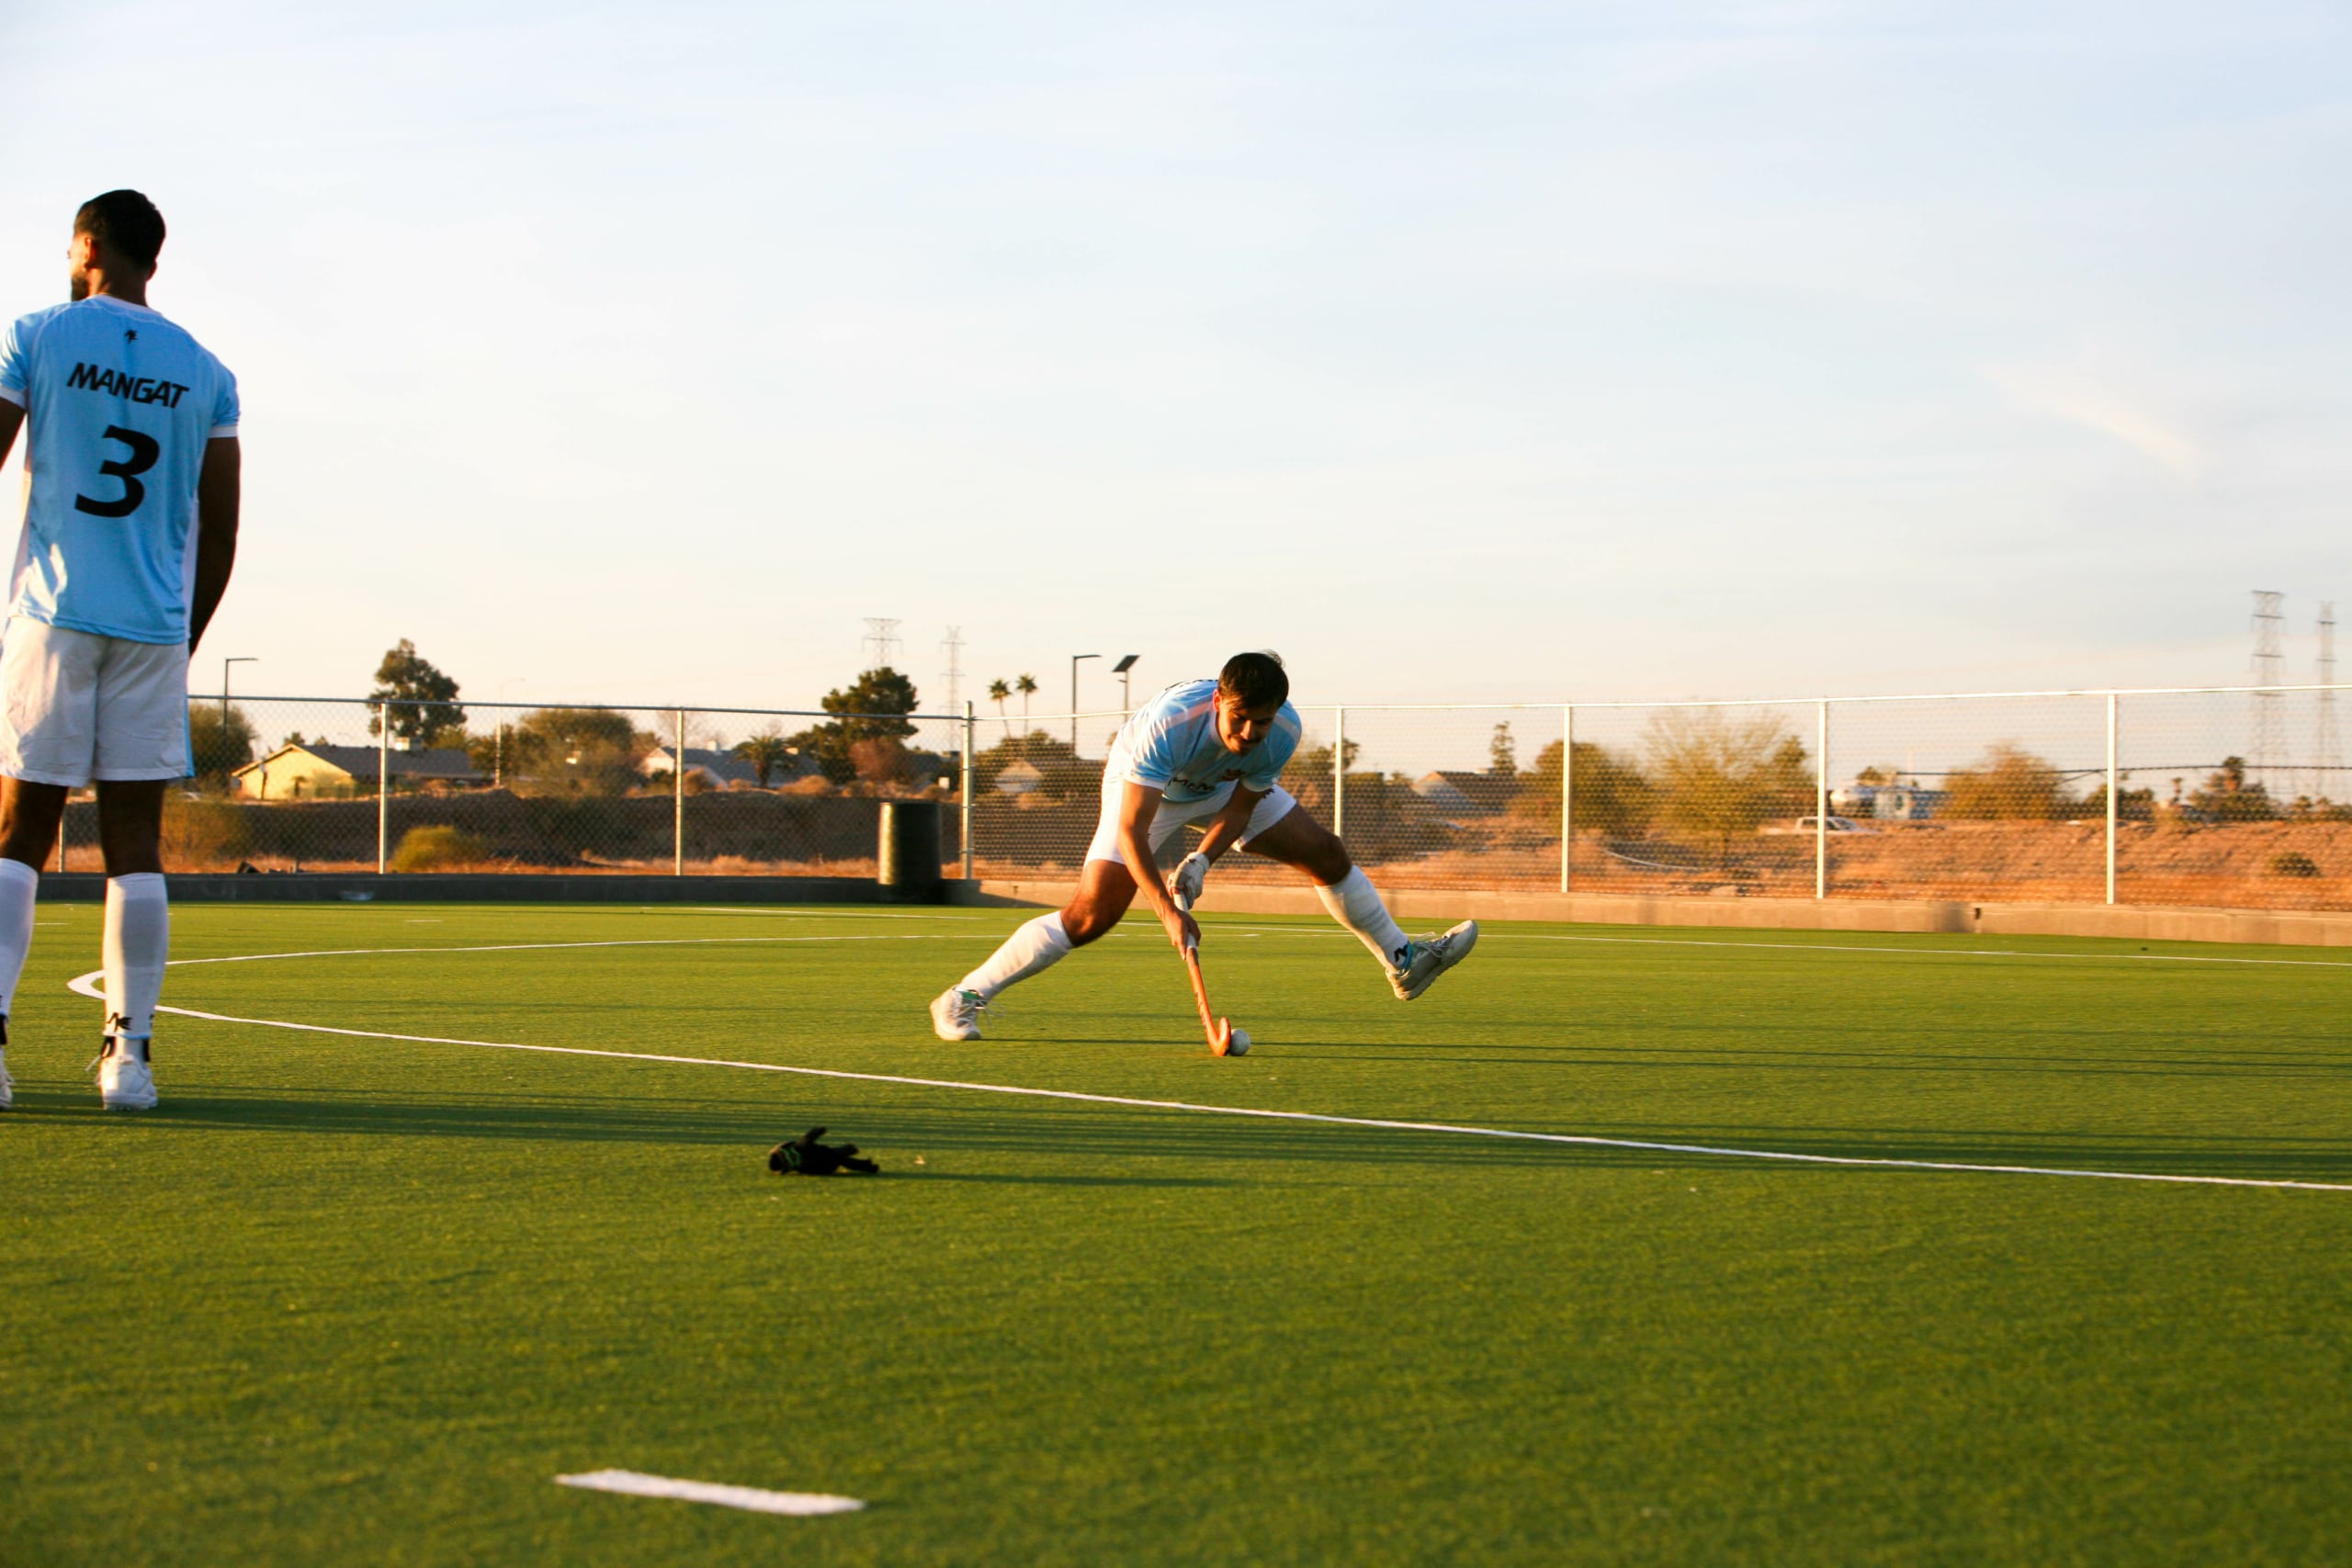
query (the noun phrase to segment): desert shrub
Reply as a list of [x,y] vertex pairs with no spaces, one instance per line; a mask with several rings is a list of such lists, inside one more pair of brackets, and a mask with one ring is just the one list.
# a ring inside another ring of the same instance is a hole
[[892,736],[856,739],[847,744],[847,754],[856,778],[871,784],[896,783],[904,779],[909,768],[910,755],[902,741]]
[[2203,787],[2190,795],[2190,805],[2213,821],[2223,822],[2274,820],[2280,813],[2264,784],[2246,782],[2246,765],[2241,757],[2226,757],[2220,770],[2209,776]]
[[[1655,791],[1632,758],[1590,742],[1577,741],[1574,748],[1574,827],[1616,836],[1637,833],[1647,825],[1655,807]],[[1509,806],[1510,814],[1556,827],[1560,809],[1562,742],[1553,741],[1540,750],[1532,767],[1521,773],[1522,786]]]
[[2267,872],[2274,876],[2296,878],[2311,878],[2320,876],[2320,868],[2311,856],[2299,851],[2284,851],[2271,856],[2267,863]]
[[2052,820],[2065,816],[2071,804],[2065,796],[2063,776],[2052,764],[2010,742],[1995,743],[1974,767],[1954,771],[1947,778],[1948,796],[1938,815],[1957,820]]
[[488,844],[478,836],[449,825],[428,825],[408,829],[390,857],[390,868],[395,872],[410,873],[437,871],[477,864],[489,855]]
[[1767,714],[1737,717],[1720,708],[1667,710],[1652,718],[1645,737],[1645,777],[1657,793],[1656,817],[1691,836],[1714,840],[1727,856],[1731,839],[1755,832],[1766,818],[1810,808],[1815,784],[1804,745],[1776,716]]
[[188,796],[176,792],[167,792],[163,811],[162,848],[167,868],[195,870],[234,865],[249,852],[253,840],[245,808],[216,799]]

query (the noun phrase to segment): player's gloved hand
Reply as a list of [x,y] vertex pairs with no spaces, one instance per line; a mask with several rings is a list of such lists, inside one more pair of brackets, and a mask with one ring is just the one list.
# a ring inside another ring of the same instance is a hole
[[827,1129],[820,1125],[797,1139],[778,1145],[769,1152],[769,1168],[779,1174],[796,1173],[819,1176],[842,1171],[871,1174],[878,1172],[878,1165],[871,1159],[860,1157],[854,1143],[831,1147],[819,1142]]
[[1201,896],[1211,863],[1207,857],[1197,852],[1187,855],[1171,874],[1170,882],[1170,894],[1179,910],[1190,911]]

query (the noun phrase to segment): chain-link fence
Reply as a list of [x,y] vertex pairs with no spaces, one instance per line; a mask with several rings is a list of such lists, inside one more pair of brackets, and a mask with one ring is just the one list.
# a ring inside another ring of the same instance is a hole
[[[1283,783],[1383,884],[1400,887],[1839,897],[2093,901],[2288,908],[2352,908],[2352,778],[2336,726],[2340,686],[1669,704],[1301,707],[1306,731]],[[1076,876],[1099,817],[1104,756],[1125,715],[844,715],[810,712],[199,697],[190,703],[195,778],[166,807],[167,863],[179,870],[470,870],[873,875],[879,800],[940,801],[946,874],[1035,880]],[[96,870],[96,829],[85,799],[69,807],[64,864]],[[1291,874],[1242,854],[1219,868],[1221,881],[1283,883]]]

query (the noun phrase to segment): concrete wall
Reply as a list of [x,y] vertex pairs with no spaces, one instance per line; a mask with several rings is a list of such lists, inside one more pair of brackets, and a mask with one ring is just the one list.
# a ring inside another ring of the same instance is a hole
[[[1431,891],[1381,889],[1397,920],[1408,926],[1447,924],[1464,919],[1682,927],[2085,936],[2148,940],[2352,946],[2352,913],[2306,913],[2100,905],[1957,902]],[[1310,888],[1219,886],[1212,876],[1203,911],[1266,914],[1317,914],[1323,907]],[[978,891],[989,899],[1056,907],[1072,896],[1076,883],[982,881]]]

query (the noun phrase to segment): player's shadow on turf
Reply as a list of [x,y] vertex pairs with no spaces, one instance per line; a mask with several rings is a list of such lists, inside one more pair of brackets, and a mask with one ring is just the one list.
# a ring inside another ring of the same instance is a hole
[[[1410,1169],[1645,1167],[1850,1173],[1863,1168],[1750,1160],[1677,1150],[1571,1144],[1397,1129],[1261,1122],[1218,1116],[977,1105],[951,1110],[873,1105],[830,1096],[724,1108],[692,1097],[560,1097],[539,1092],[406,1099],[311,1089],[282,1093],[177,1095],[150,1119],[154,1126],[207,1126],[300,1134],[542,1140],[764,1147],[809,1125],[825,1123],[879,1155],[905,1158],[916,1153],[1023,1154],[1106,1162],[1159,1159],[1324,1166],[1352,1179],[1384,1183]],[[2317,1139],[2222,1133],[2164,1139],[2139,1134],[2056,1134],[2011,1128],[1958,1129],[1614,1122],[1556,1130],[1612,1139],[1879,1161],[1906,1160],[2285,1179],[2352,1179],[2352,1146]],[[1220,1186],[1217,1178],[1125,1174],[1114,1168],[1080,1176],[960,1173],[958,1179],[1078,1185]]]

